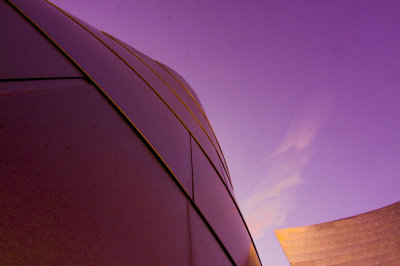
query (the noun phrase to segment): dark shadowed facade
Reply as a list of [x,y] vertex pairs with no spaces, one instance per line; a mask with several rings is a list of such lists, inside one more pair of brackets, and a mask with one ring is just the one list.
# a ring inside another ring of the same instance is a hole
[[0,31],[2,35],[0,46],[0,234],[0,261],[4,264],[134,265],[256,265],[260,264],[253,242],[235,200],[227,166],[218,142],[197,96],[184,79],[170,68],[146,56],[120,40],[91,26],[46,1],[0,1]]
[[339,220],[313,225],[286,229],[276,230],[276,234],[281,245],[289,261],[293,265],[400,265],[400,201],[386,207],[362,214]]

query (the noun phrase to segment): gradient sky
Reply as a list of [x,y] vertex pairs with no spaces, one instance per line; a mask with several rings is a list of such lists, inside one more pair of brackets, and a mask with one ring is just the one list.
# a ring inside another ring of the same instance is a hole
[[274,233],[274,229],[308,225],[346,217],[381,207],[400,200],[400,1],[273,1],[203,0],[199,1],[111,0],[107,1],[81,0],[53,0],[56,4],[96,27],[110,33],[150,56],[172,67],[190,83],[200,98],[221,145],[229,167],[239,205],[253,234],[258,251],[264,265],[289,265]]

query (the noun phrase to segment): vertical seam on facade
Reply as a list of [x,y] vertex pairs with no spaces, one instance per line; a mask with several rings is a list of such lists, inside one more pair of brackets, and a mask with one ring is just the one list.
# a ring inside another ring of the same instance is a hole
[[[224,185],[234,203],[239,214],[240,215],[245,226],[251,241],[253,245],[260,263],[262,264],[256,247],[253,239],[250,233],[250,231],[240,210],[237,203],[236,202],[231,193],[224,182],[223,183]],[[178,78],[177,78],[161,63],[156,60],[154,61],[157,63],[163,68],[172,76],[176,79],[192,98],[198,106],[207,120],[209,122],[207,117],[204,112],[203,112],[201,107],[197,102],[193,96],[181,82]],[[206,156],[210,162],[211,162],[210,158],[208,156],[196,139],[195,139],[200,148]],[[212,165],[214,169],[220,177],[220,179],[223,179],[220,175],[218,171],[213,164]],[[232,189],[233,187],[228,169],[227,169],[228,173],[228,177],[229,181],[231,183]],[[211,129],[213,133],[215,137],[215,134],[210,124],[210,122],[209,124]],[[222,150],[221,151],[223,158],[224,156]],[[218,144],[219,145],[218,141],[216,137],[216,139]]]
[[192,185],[192,193],[193,201],[195,201],[194,183],[194,176],[193,159],[193,153],[192,142],[192,138],[189,133],[190,142],[190,146],[191,162],[191,169]]
[[[160,94],[151,86],[146,79],[142,76],[124,59],[116,52],[109,46],[97,36],[71,16],[63,10],[54,4],[48,1],[49,0],[44,0],[48,3],[61,12],[80,26],[96,39],[105,46],[123,62],[147,85],[171,111],[180,122],[191,135],[196,142],[201,148],[206,155],[210,162],[218,173],[218,175],[221,179],[224,184],[225,184],[223,177],[220,175],[216,167],[205,151],[201,144],[186,125],[176,113],[164,98],[162,98]],[[224,167],[223,163],[221,162],[222,166]],[[228,187],[227,190],[229,191]],[[218,151],[217,154],[218,156]]]
[[[103,31],[99,31],[115,42],[121,46],[138,59],[147,67],[151,70],[150,71],[156,75],[173,93],[185,107],[196,121],[212,144],[214,148],[223,167],[229,176],[229,170],[227,170],[226,162],[222,151],[214,132],[207,118],[205,119],[208,123],[213,134],[222,156],[224,160],[224,162],[222,159],[215,145],[210,136],[205,129],[201,123],[192,111],[182,99],[168,83],[149,65],[141,58],[129,48],[114,37],[107,33]],[[232,184],[229,177],[228,181]],[[200,111],[204,114],[200,108]],[[157,61],[154,62],[158,63]]]
[[[54,4],[46,0],[45,1],[61,12],[66,16],[72,20],[84,29],[96,39],[104,45],[137,74],[159,97],[170,109],[176,116],[189,133],[191,133],[190,131],[180,118],[176,114],[170,106],[146,80],[132,67],[117,53],[103,41],[93,33],[63,10]],[[234,198],[229,190],[227,186],[216,167],[211,160],[201,145],[195,137],[191,134],[193,138],[199,146],[208,159],[211,164],[217,173],[220,179],[232,200],[241,218],[256,251],[258,257],[259,259],[259,255],[254,243],[253,239],[248,228],[243,216]],[[172,174],[172,171],[155,149],[139,130],[134,126],[143,137],[149,144],[152,148],[169,170]],[[174,174],[173,175],[177,181],[182,187],[186,194],[188,195],[186,191],[180,182]],[[132,121],[125,115],[119,107],[118,108],[130,122],[134,125]],[[195,208],[201,213],[199,208],[193,201],[193,205],[197,207]],[[106,93],[105,95],[117,106]],[[213,231],[214,235],[217,236],[217,234]],[[204,215],[204,220],[207,221]],[[221,243],[223,242],[218,238]],[[231,258],[232,262],[234,260]],[[229,252],[227,252],[229,255],[230,256]],[[12,1],[8,0],[6,1]]]
[[[122,61],[133,71],[137,74],[148,87],[153,90],[153,91],[164,103],[168,107],[181,123],[190,134],[199,146],[213,167],[217,174],[227,191],[229,195],[233,201],[247,229],[247,226],[241,213],[236,202],[223,178],[214,164],[200,143],[185,124],[175,112],[172,108],[150,84],[124,59],[103,41],[97,36],[80,23],[75,19],[70,16],[63,10],[47,0],[44,0],[48,3],[57,9],[84,29],[101,43],[105,46],[112,52]],[[249,230],[247,230],[249,235],[251,236]]]
[[213,129],[204,111],[200,105],[194,97],[189,91],[183,83],[161,63],[159,61],[155,60],[156,63],[160,65],[163,69],[173,77],[184,89],[193,100],[198,107],[201,112],[207,121],[213,134],[218,146],[224,160],[224,169],[226,165],[226,171],[228,175],[229,180],[232,187],[229,170],[227,166],[226,160],[224,156],[223,152],[220,146],[219,142]]
[[[224,157],[223,152],[219,144],[218,140],[209,120],[208,119],[207,115],[206,115],[204,110],[200,105],[196,99],[181,81],[168,69],[165,65],[160,62],[156,60],[154,60],[157,64],[161,66],[165,71],[175,79],[186,92],[194,102],[197,106],[204,117],[207,121],[220,149],[221,152],[223,157]],[[228,168],[227,171],[229,171]]]
[[[166,163],[161,156],[155,149],[152,145],[126,115],[118,106],[105,92],[85,70],[63,49],[41,28],[26,14],[20,9],[10,0],[5,0],[9,4],[19,13],[53,44],[57,49],[73,63],[90,81],[89,83],[93,83],[94,86],[105,99],[113,107],[115,111],[121,115],[122,119],[126,121],[128,125],[138,136],[144,143],[144,144],[156,158],[160,162],[162,166],[167,172],[181,191],[190,202],[191,204],[212,234],[223,250],[233,265],[235,263],[229,252],[225,246],[222,241],[218,236],[213,228],[199,208],[191,199],[190,195],[187,192],[176,176]],[[52,5],[57,8],[56,6],[46,0],[46,2]]]

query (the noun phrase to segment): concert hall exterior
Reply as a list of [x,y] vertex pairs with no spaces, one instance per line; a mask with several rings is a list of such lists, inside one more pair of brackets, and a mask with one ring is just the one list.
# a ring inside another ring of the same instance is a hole
[[0,55],[0,189],[1,200],[0,229],[0,260],[2,264],[137,265],[259,265],[260,262],[248,229],[236,203],[228,169],[218,142],[197,96],[184,79],[169,67],[150,58],[109,34],[100,31],[46,1],[13,0],[0,2],[0,29],[2,36]]
[[313,225],[294,228],[282,229],[275,231],[279,241],[289,261],[293,265],[400,265],[400,201],[386,207],[362,214],[347,218],[329,222]]

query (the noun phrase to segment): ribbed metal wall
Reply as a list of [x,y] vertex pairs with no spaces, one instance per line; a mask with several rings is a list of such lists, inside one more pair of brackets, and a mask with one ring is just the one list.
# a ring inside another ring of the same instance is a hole
[[276,230],[276,234],[289,261],[293,265],[400,265],[400,201],[386,207],[362,214],[339,220],[314,225],[292,228]]

